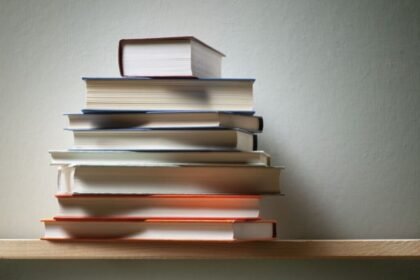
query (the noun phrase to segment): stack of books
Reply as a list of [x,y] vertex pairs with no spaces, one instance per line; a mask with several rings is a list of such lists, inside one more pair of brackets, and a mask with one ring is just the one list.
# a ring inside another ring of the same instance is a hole
[[53,165],[58,166],[58,194],[59,214],[51,219],[44,220],[45,232],[43,239],[52,240],[99,240],[273,240],[276,236],[276,222],[269,220],[263,220],[260,214],[261,196],[280,194],[279,180],[281,168],[270,166],[270,155],[257,150],[257,133],[261,132],[263,127],[262,117],[254,116],[253,105],[253,79],[221,79],[221,63],[223,54],[193,37],[172,37],[122,40],[119,45],[119,66],[122,77],[112,78],[83,78],[86,84],[86,106],[80,114],[68,114],[69,125],[67,129],[73,133],[75,146],[63,151],[50,151]]

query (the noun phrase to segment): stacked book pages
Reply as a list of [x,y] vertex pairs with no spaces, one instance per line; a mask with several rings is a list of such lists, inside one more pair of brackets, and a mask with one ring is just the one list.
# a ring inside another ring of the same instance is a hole
[[257,134],[263,129],[262,117],[254,116],[253,101],[253,79],[221,79],[221,62],[224,55],[193,37],[172,37],[122,40],[119,45],[119,66],[122,77],[110,78],[83,78],[86,85],[86,104],[81,114],[66,114],[69,122],[67,129],[74,135],[74,145],[70,149],[61,151],[50,151],[52,164],[58,166],[58,192],[56,196],[60,211],[54,218],[44,220],[45,232],[43,239],[54,240],[208,240],[224,241],[247,240],[273,240],[276,236],[276,221],[262,219],[260,211],[262,195],[280,194],[279,182],[281,168],[270,166],[270,155],[258,150]]

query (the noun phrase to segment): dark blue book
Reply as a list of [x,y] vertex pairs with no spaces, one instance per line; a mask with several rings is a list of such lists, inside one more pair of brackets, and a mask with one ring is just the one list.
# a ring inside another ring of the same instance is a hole
[[263,121],[262,117],[249,115],[244,115],[221,112],[156,112],[132,113],[120,112],[97,113],[91,114],[66,114],[69,121],[68,129],[80,130],[83,129],[129,129],[162,130],[193,130],[216,129],[236,129],[243,130],[255,133],[262,131],[263,125]]

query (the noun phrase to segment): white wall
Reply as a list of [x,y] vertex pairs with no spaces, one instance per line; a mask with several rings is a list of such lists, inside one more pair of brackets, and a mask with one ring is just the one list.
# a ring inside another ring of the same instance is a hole
[[223,69],[224,77],[256,77],[255,100],[257,113],[265,117],[265,130],[260,138],[261,148],[272,154],[274,163],[287,166],[282,179],[285,197],[268,200],[266,210],[279,220],[280,238],[420,238],[420,1],[221,1],[30,1],[8,1],[0,0],[0,140],[1,153],[0,162],[0,238],[38,238],[42,233],[41,218],[52,216],[56,212],[54,198],[56,171],[49,166],[48,149],[69,147],[72,141],[70,133],[62,131],[66,121],[61,113],[76,112],[83,107],[83,85],[80,76],[117,76],[117,43],[120,38],[179,35],[194,35],[227,54]]

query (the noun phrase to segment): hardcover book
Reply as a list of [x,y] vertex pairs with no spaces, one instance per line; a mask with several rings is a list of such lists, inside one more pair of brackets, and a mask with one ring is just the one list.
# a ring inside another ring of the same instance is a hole
[[125,113],[109,112],[107,113],[85,114],[67,114],[69,122],[68,129],[102,129],[125,128],[131,128],[158,129],[162,130],[167,129],[240,129],[255,133],[263,131],[263,121],[262,117],[256,116],[235,114],[223,112],[157,112],[135,113]]
[[124,39],[120,40],[118,49],[119,63],[119,67],[121,76],[126,76],[183,77],[212,78],[221,78],[221,65],[224,54],[192,36],[185,36],[183,37],[142,38],[140,39]]
[[253,114],[253,87],[254,79],[159,79],[137,78],[83,78],[86,83],[86,106],[84,112],[107,111],[133,111],[137,112],[158,111],[184,111],[182,112],[195,111],[206,112],[223,111]]
[[134,129],[104,129],[100,130],[72,130],[74,139],[74,144],[73,149],[96,150],[106,149],[111,150],[128,150],[151,151],[244,151],[249,152],[257,149],[257,136],[243,131],[235,130],[156,130]]
[[242,196],[236,195],[150,195],[146,196],[142,195],[57,195],[57,199],[59,206],[59,214],[53,218],[57,220],[90,219],[98,219],[127,218],[141,220],[153,218],[190,219],[255,219],[259,218],[260,212],[260,196],[256,196],[246,195]]
[[202,166],[168,167],[156,166],[152,167],[138,166],[76,166],[59,166],[58,189],[58,194],[140,194],[144,195],[155,194],[231,194],[239,195],[274,194],[280,194],[279,180],[281,168],[275,167],[243,166]]
[[63,150],[61,151],[50,151],[52,165],[111,165],[116,166],[120,165],[127,166],[131,165],[138,166],[174,166],[207,165],[245,165],[266,166],[270,166],[270,156],[263,151],[243,152],[230,151],[222,152],[219,151],[205,152],[200,151],[196,152],[176,152],[172,151],[168,152],[158,151],[149,152],[131,151],[118,151],[96,150]]
[[79,220],[66,221],[50,220],[44,220],[45,230],[43,239],[48,240],[130,240],[190,240],[213,241],[234,241],[257,240],[271,240],[276,237],[275,222],[259,220],[255,221],[221,220],[164,220],[160,219],[139,221],[127,220],[111,220],[107,221],[87,220]]

